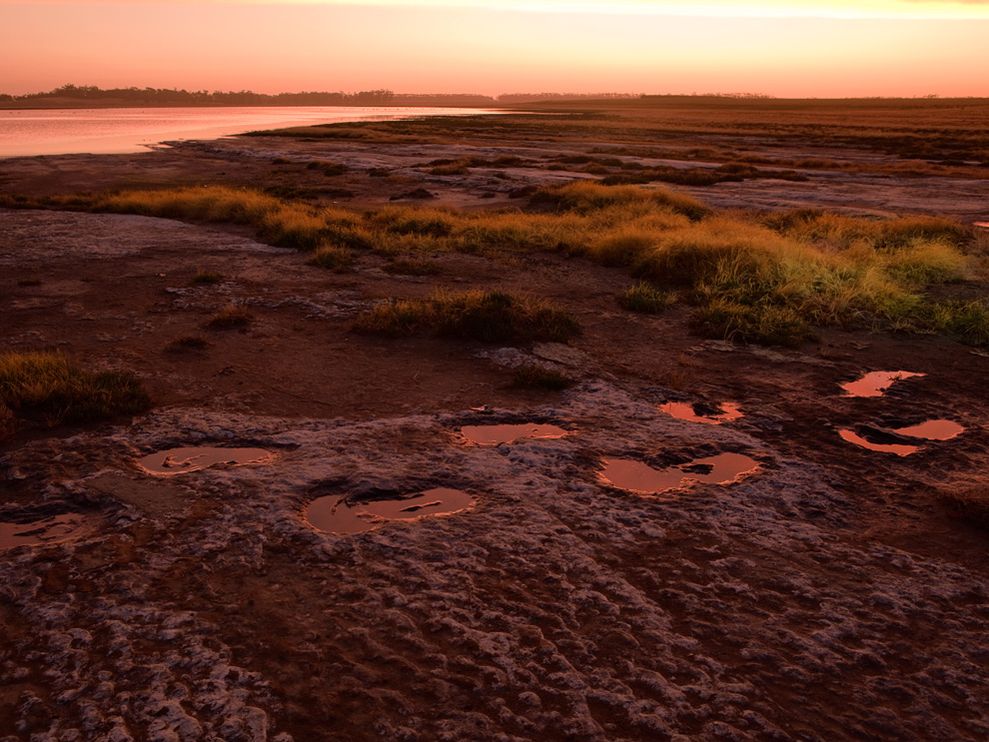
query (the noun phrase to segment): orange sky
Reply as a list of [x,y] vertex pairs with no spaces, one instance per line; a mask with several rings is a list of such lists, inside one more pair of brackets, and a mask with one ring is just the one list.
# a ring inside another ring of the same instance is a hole
[[385,87],[402,92],[474,92],[487,93],[548,91],[597,92],[759,92],[783,96],[902,95],[989,95],[989,2],[908,0],[814,0],[807,2],[716,0],[688,3],[660,0],[497,0],[421,0],[256,2],[252,0],[97,2],[90,0],[51,0],[29,3],[0,0],[0,92],[20,93],[48,89],[64,83],[253,90],[354,90]]

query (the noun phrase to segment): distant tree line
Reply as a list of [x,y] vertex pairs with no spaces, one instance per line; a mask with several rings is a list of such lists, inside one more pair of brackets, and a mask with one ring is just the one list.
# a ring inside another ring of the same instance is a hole
[[4,107],[143,107],[254,106],[443,106],[478,107],[555,100],[580,100],[637,98],[638,94],[616,93],[517,93],[500,95],[496,97],[474,94],[398,94],[386,88],[349,93],[341,92],[307,91],[291,93],[265,94],[246,90],[238,91],[217,91],[135,87],[103,89],[99,87],[67,84],[50,91],[19,95],[0,94],[0,104]]
[[290,93],[266,94],[249,91],[218,91],[128,87],[105,89],[94,86],[70,85],[62,86],[50,91],[20,95],[0,94],[0,106],[8,108],[105,107],[186,107],[209,106],[432,106],[483,107],[497,104],[497,98],[476,94],[399,94],[387,89],[368,90],[351,93],[340,92],[308,91]]

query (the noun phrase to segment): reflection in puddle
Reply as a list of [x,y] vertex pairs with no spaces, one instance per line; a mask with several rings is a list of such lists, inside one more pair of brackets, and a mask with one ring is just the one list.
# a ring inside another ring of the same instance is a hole
[[435,488],[409,498],[376,500],[348,503],[345,497],[333,495],[314,500],[308,507],[305,514],[306,520],[319,531],[344,535],[371,531],[391,521],[414,521],[429,517],[450,515],[469,509],[475,502],[474,498],[466,492],[448,488]]
[[0,522],[0,550],[12,549],[23,546],[41,546],[62,543],[84,535],[91,530],[92,524],[88,517],[78,513],[66,513],[23,523]]
[[238,466],[265,463],[273,459],[274,455],[264,449],[256,448],[188,447],[182,447],[154,453],[139,459],[137,464],[145,472],[155,476],[171,476],[198,471],[214,466],[221,465]]
[[921,450],[921,445],[901,441],[903,438],[929,440],[927,441],[945,441],[953,439],[965,432],[964,426],[949,420],[938,419],[926,421],[917,425],[887,430],[876,428],[868,430],[862,435],[848,429],[842,429],[838,431],[843,440],[871,451],[895,454],[902,457],[910,456]]
[[949,420],[937,419],[939,420],[930,420],[920,424],[903,428],[893,429],[896,434],[913,438],[919,438],[936,441],[948,441],[966,432],[964,426]]
[[715,408],[683,402],[669,402],[659,407],[663,412],[677,419],[692,422],[717,425],[742,419],[743,415],[738,404],[733,402],[726,402]]
[[509,444],[522,440],[547,440],[563,438],[570,432],[554,424],[514,424],[465,426],[461,428],[460,433],[468,443],[483,446],[496,446],[502,444]]
[[989,222],[976,222],[972,224],[974,225],[973,226],[979,229],[984,229],[989,230]]
[[697,484],[731,484],[755,472],[759,467],[758,462],[747,456],[735,453],[723,453],[712,457],[701,458],[680,466],[657,470],[640,461],[627,459],[604,459],[599,475],[602,481],[617,488],[639,494],[656,494]]
[[926,376],[926,373],[902,371],[880,371],[868,373],[854,381],[841,384],[847,396],[856,397],[881,397],[897,381]]
[[848,429],[839,429],[839,434],[842,439],[848,442],[871,451],[883,453],[889,453],[897,455],[901,457],[906,457],[915,454],[920,450],[920,446],[916,445],[889,443],[879,443],[871,441]]

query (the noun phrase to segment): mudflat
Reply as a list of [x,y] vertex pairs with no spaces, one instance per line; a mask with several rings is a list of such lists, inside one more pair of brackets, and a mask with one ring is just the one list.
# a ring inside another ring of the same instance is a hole
[[[0,729],[12,739],[299,740],[324,739],[984,739],[989,732],[987,512],[989,453],[985,298],[989,177],[985,100],[838,102],[665,98],[537,106],[509,115],[312,127],[168,147],[144,154],[15,158],[0,165],[0,330],[7,367],[0,363],[0,627]],[[51,354],[93,373],[128,372],[148,393],[141,411],[67,417],[68,402],[12,393],[15,363],[31,354]],[[347,524],[311,520],[327,502]]]

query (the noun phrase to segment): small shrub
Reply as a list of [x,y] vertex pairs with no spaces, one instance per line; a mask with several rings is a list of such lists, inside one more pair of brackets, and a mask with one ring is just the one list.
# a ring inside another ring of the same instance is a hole
[[223,275],[217,272],[200,271],[191,280],[191,285],[213,285],[221,283],[224,279]]
[[183,336],[172,341],[165,346],[166,352],[173,353],[178,353],[195,350],[204,350],[210,345],[204,338],[197,336]]
[[83,423],[110,418],[124,414],[136,414],[150,407],[150,401],[138,378],[129,372],[114,371],[96,372],[86,371],[70,361],[63,354],[49,352],[23,353],[0,353],[0,427],[12,429],[16,420],[40,423],[51,427],[66,423]]
[[342,164],[323,161],[313,161],[306,164],[306,169],[318,171],[328,177],[333,177],[345,174],[349,171],[348,167]]
[[253,322],[254,317],[246,308],[235,304],[229,304],[208,320],[206,325],[209,329],[220,330],[245,328]]
[[0,442],[12,436],[16,429],[16,420],[12,411],[2,402],[0,402]]
[[985,530],[989,530],[989,489],[969,489],[967,490],[941,490],[937,495],[939,500],[953,517],[975,527]]
[[336,272],[343,272],[349,270],[352,266],[354,262],[354,255],[349,249],[328,245],[324,245],[316,250],[309,259],[308,264]]
[[355,330],[396,336],[430,331],[442,336],[455,337],[489,343],[523,343],[537,341],[566,341],[579,333],[579,325],[570,314],[538,299],[520,298],[500,292],[486,292],[474,290],[460,293],[438,293],[425,300],[394,300],[379,305],[357,319]]
[[561,391],[570,387],[575,383],[573,379],[558,371],[540,366],[534,365],[526,365],[518,368],[514,374],[513,386],[520,388],[532,388],[553,391]]
[[442,268],[438,263],[423,259],[407,259],[399,258],[391,261],[384,266],[384,271],[388,273],[399,275],[420,276],[427,276],[442,274]]
[[634,285],[618,298],[619,305],[630,311],[648,314],[661,314],[677,302],[677,293],[658,289],[650,284],[643,282]]

